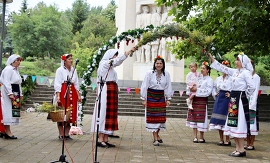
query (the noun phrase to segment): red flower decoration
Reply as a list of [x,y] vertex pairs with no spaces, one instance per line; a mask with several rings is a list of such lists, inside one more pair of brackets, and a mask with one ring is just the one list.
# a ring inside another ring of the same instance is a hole
[[66,57],[67,56],[63,55],[60,57],[62,58],[60,59],[65,61],[66,59]]
[[202,53],[204,54],[205,53],[205,49],[202,49]]
[[162,56],[158,55],[154,60],[155,61],[158,59],[163,59]]
[[209,66],[209,63],[205,61],[202,63],[202,65]]
[[222,63],[222,64],[227,66],[231,64],[226,60],[225,59]]

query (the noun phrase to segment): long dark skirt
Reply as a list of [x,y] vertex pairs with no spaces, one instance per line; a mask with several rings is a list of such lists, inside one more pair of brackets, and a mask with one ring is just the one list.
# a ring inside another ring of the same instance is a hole
[[226,98],[225,93],[229,91],[226,91],[221,90],[220,89],[219,94],[216,98],[210,121],[210,128],[213,124],[214,125],[224,126],[227,118],[228,112],[228,105],[230,101],[230,99],[228,98]]
[[106,111],[105,126],[105,130],[110,131],[118,130],[118,86],[116,82],[110,81],[108,82],[106,82],[107,88],[107,104]]

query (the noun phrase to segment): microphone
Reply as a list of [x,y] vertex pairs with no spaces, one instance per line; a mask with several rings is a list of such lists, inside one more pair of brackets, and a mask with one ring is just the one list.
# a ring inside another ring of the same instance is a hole
[[109,63],[110,67],[111,65],[112,67],[114,60],[110,60]]
[[76,64],[80,61],[78,60],[80,59],[76,58],[75,63]]

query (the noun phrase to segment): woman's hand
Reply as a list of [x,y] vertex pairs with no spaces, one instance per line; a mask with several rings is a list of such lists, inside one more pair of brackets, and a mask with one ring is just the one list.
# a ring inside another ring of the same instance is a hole
[[194,84],[190,90],[192,92],[196,92],[197,90],[197,88],[195,84]]
[[215,60],[213,56],[212,57],[211,53],[208,53],[209,58],[211,61],[212,62],[216,61]]
[[12,101],[14,98],[15,98],[13,94],[10,94],[9,97]]
[[137,50],[139,48],[136,46],[134,47],[132,47],[129,51],[125,52],[126,57],[127,56],[131,54]]
[[146,100],[142,100],[142,104],[145,108],[146,104]]
[[219,91],[218,91],[215,96],[218,96],[219,95]]
[[230,98],[230,93],[228,92],[226,92],[225,95],[226,98]]
[[78,96],[78,102],[82,103],[82,99],[81,96]]
[[170,106],[171,103],[170,100],[167,100],[166,103],[167,106]]
[[60,100],[60,96],[57,96],[57,100],[56,98],[57,102],[58,103],[62,102]]

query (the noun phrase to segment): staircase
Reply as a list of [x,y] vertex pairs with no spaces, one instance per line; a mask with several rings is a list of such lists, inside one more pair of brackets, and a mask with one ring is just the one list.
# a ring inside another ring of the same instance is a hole
[[[118,114],[128,116],[145,116],[145,110],[141,103],[140,95],[135,93],[135,89],[131,89],[129,94],[126,90],[126,88],[120,88],[119,95]],[[51,103],[52,98],[54,91],[53,86],[49,87],[45,85],[38,85],[34,91],[28,101],[24,104],[23,109],[27,110],[26,109],[30,107],[34,107],[33,103],[37,103],[41,104],[44,102]],[[186,118],[187,111],[186,100],[187,96],[183,95],[181,98],[178,92],[175,92],[173,98],[172,96],[171,105],[167,107],[166,113],[167,117],[178,118]],[[267,95],[261,95],[259,99],[259,107],[260,111],[259,113],[261,121],[270,121],[270,112],[268,111],[269,101]],[[83,110],[85,114],[92,114],[93,112],[96,96],[95,91],[88,87],[87,92],[86,103]],[[212,97],[208,97],[208,117],[210,118],[214,102]]]

